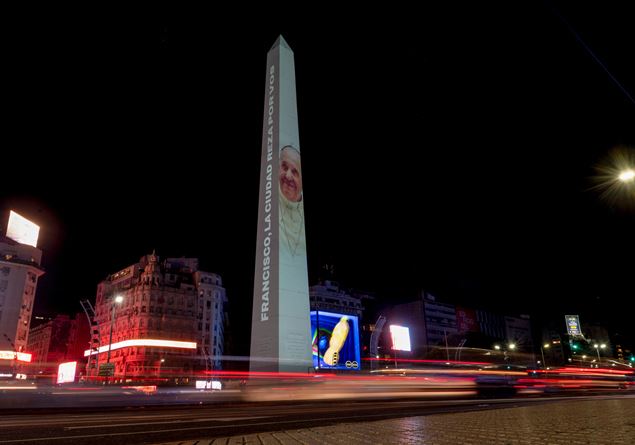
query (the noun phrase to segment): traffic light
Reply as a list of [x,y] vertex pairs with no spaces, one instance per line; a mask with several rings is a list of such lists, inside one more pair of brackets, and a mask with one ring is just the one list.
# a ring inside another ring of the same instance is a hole
[[631,362],[635,362],[635,356],[631,356],[630,359]]
[[571,346],[571,347],[573,350],[577,350],[579,349],[579,345],[577,343],[573,342]]

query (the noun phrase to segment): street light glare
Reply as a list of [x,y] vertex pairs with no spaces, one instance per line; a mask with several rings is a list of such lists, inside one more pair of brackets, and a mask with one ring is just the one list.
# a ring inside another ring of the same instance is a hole
[[635,179],[635,170],[629,169],[620,173],[618,177],[620,181],[625,182],[629,182]]
[[635,148],[623,146],[619,146],[611,150],[606,157],[601,163],[595,166],[596,172],[592,180],[596,184],[591,188],[596,190],[600,193],[600,197],[612,206],[621,207],[628,209],[635,209]]
[[546,343],[542,346],[545,348],[549,348],[550,346],[550,344],[548,343]]
[[115,302],[117,303],[119,303],[123,302],[123,297],[119,295],[115,297]]

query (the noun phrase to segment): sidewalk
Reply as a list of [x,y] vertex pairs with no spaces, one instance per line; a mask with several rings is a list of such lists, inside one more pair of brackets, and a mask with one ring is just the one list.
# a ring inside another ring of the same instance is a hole
[[469,444],[477,445],[488,444],[555,444],[559,445],[596,444],[635,444],[635,397],[614,400],[574,401],[551,403],[515,408],[496,409],[474,412],[455,413],[364,422],[346,423],[335,425],[238,436],[203,439],[196,441],[172,442],[162,445],[201,445],[234,444],[267,445],[307,444],[423,444],[446,445]]

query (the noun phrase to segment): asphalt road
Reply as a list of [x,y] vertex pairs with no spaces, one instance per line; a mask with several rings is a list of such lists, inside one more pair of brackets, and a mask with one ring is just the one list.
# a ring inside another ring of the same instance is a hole
[[129,443],[146,444],[240,434],[247,434],[285,429],[315,427],[336,424],[340,422],[359,422],[401,417],[531,405],[566,400],[602,400],[626,397],[618,395],[587,396],[511,399],[501,399],[365,401],[361,402],[337,401],[302,403],[222,403],[218,405],[180,406],[164,406],[75,410],[65,409],[24,410],[21,414],[8,414],[0,417],[0,444],[88,444],[92,445]]

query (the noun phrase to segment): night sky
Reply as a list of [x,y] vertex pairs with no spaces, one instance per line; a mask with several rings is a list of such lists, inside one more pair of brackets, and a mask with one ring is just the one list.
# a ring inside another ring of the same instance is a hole
[[611,167],[617,152],[635,157],[635,53],[630,16],[619,7],[539,4],[528,6],[424,6],[402,11],[368,10],[361,13],[311,11],[286,22],[263,15],[259,26],[244,20],[238,12],[224,16],[193,13],[192,18],[167,11],[147,20],[22,23],[9,32],[3,82],[4,134],[0,204],[3,231],[11,208],[40,224],[45,274],[36,293],[36,314],[78,311],[80,299],[94,298],[97,282],[155,249],[160,256],[199,256],[202,269],[219,273],[224,279],[237,352],[247,353],[254,267],[266,53],[281,32],[295,53],[300,137],[303,159],[307,244],[310,280],[315,283],[324,264],[335,264],[336,278],[344,285],[376,292],[380,303],[408,301],[424,288],[445,301],[563,321],[563,314],[581,314],[581,322],[602,321],[614,331],[635,335],[632,318],[635,307],[635,193],[605,197],[595,186],[600,166]]

